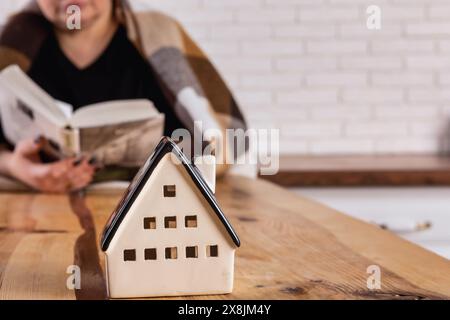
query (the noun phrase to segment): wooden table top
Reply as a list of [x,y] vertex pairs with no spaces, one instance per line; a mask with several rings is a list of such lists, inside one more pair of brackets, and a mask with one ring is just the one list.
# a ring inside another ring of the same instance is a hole
[[[235,286],[232,294],[219,296],[189,297],[193,299],[217,298],[222,299],[399,299],[450,298],[450,261],[436,255],[379,228],[354,219],[310,200],[298,196],[272,184],[264,181],[230,176],[219,182],[217,192],[219,202],[241,238],[242,246],[237,251],[235,271]],[[121,194],[88,194],[86,200],[80,196],[47,195],[11,193],[2,193],[0,197],[0,299],[106,299],[103,253],[99,249],[99,234]],[[66,269],[71,265],[78,265],[81,269],[81,290],[67,290],[66,283],[69,276]],[[371,290],[367,288],[367,268],[371,265],[378,265],[381,269],[381,290]]]
[[285,155],[280,158],[280,171],[274,175],[260,177],[266,180],[285,186],[295,187],[300,186],[418,186],[431,185],[450,186],[450,157],[437,155],[389,155],[361,156],[357,155],[351,156],[311,156]]

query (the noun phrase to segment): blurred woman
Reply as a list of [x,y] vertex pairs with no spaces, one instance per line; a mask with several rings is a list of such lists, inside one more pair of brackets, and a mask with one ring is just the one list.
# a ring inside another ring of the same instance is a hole
[[[212,65],[177,22],[167,16],[154,12],[134,14],[125,0],[36,0],[9,20],[0,37],[0,70],[11,64],[18,64],[29,76],[55,99],[69,103],[76,109],[86,105],[103,101],[144,98],[151,100],[159,111],[166,115],[165,134],[170,135],[176,128],[186,128],[193,133],[196,129],[194,122],[201,121],[203,130],[214,128],[222,130],[245,128],[245,122],[230,92]],[[45,140],[41,139],[21,141],[13,146],[2,133],[0,143],[0,173],[14,178],[37,190],[45,192],[66,192],[83,188],[91,182],[95,173],[95,163],[90,159],[66,159],[44,164],[38,156]],[[79,7],[81,14],[80,29],[68,27],[68,9],[74,5]],[[225,172],[226,166],[218,166],[219,173]]]

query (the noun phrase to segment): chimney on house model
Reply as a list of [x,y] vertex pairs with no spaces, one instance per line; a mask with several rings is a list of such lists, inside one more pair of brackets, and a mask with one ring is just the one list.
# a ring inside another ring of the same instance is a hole
[[203,155],[205,156],[200,156],[195,158],[194,163],[197,167],[213,193],[215,193],[216,175],[216,160],[215,156],[211,155]]

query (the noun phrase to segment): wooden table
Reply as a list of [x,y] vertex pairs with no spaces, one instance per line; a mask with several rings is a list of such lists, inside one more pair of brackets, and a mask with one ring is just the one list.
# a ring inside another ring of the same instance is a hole
[[358,155],[350,156],[311,156],[285,155],[280,158],[280,170],[276,175],[262,176],[263,179],[288,187],[311,186],[430,186],[450,186],[450,157],[437,155],[388,155],[362,156]]
[[[242,246],[237,251],[234,292],[230,295],[202,297],[201,298],[241,299],[437,299],[450,297],[450,265],[449,261],[378,228],[354,219],[310,200],[299,197],[270,183],[238,177],[227,177],[218,184],[218,199],[241,238]],[[0,299],[105,299],[104,258],[99,249],[99,234],[121,194],[89,194],[85,205],[84,198],[76,196],[41,195],[33,194],[4,194],[0,194]],[[368,290],[366,283],[368,275],[365,270],[371,265],[378,265],[381,269],[382,290]],[[78,265],[81,269],[81,290],[67,290],[66,283],[69,276],[66,272],[69,265]]]

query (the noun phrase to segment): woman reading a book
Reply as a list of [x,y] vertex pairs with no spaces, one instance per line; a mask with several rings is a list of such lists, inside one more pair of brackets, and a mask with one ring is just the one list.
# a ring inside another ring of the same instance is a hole
[[[157,109],[165,115],[165,134],[170,135],[176,128],[185,128],[193,133],[197,128],[194,122],[201,121],[204,130],[209,128],[228,129],[245,129],[245,122],[232,96],[223,81],[209,61],[176,21],[157,12],[133,13],[126,0],[37,0],[32,2],[23,11],[11,17],[0,36],[0,70],[15,63],[55,99],[68,103],[76,109],[86,105],[104,101],[134,99],[150,99]],[[83,188],[91,182],[99,165],[93,158],[69,158],[43,164],[39,155],[46,143],[45,139],[25,139],[14,142],[2,133],[0,157],[0,173],[14,178],[37,190],[48,192],[67,192]],[[218,166],[218,173],[224,172],[227,166]],[[81,14],[77,18],[77,7]]]

